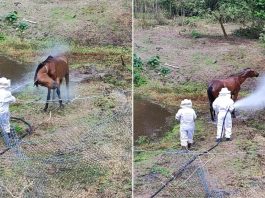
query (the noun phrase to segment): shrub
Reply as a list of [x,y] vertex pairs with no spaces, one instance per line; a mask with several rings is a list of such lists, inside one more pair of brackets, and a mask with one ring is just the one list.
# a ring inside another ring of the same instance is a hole
[[259,39],[264,45],[265,43],[265,26],[263,29],[263,32],[260,34]]
[[16,22],[18,18],[17,13],[18,12],[14,11],[12,12],[11,12],[5,16],[5,21],[6,21],[13,24],[14,23]]
[[0,41],[4,41],[6,39],[4,33],[0,32]]
[[166,75],[171,73],[171,70],[169,68],[163,67],[160,69],[161,74],[165,76]]
[[19,22],[18,26],[18,30],[21,32],[23,32],[29,28],[29,24],[27,22],[21,21],[23,22]]
[[146,81],[145,76],[144,78],[139,70],[134,70],[134,84],[137,88],[138,87],[147,83],[147,79]]
[[139,57],[135,54],[133,54],[133,66],[136,68],[142,69],[143,63],[140,57]]
[[197,39],[195,38],[200,38],[201,37],[201,33],[197,32],[199,31],[193,30],[192,30],[191,34],[192,38]]
[[263,31],[262,27],[258,26],[253,26],[245,28],[241,28],[239,29],[234,31],[233,34],[239,37],[243,37],[251,39],[258,39],[261,35],[261,34],[264,30]]
[[148,61],[147,64],[153,69],[159,66],[160,64],[160,57],[158,56],[153,56],[155,57],[151,57]]

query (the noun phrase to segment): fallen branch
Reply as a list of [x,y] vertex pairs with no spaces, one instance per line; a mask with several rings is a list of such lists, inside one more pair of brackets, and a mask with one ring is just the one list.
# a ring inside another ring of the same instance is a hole
[[30,23],[36,24],[38,23],[24,18],[23,19],[23,20]]
[[178,69],[180,68],[177,66],[171,65],[167,63],[163,64],[166,66],[172,67]]

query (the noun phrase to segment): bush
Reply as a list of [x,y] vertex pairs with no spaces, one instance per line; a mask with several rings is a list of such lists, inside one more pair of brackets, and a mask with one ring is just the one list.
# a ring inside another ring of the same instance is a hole
[[191,34],[192,38],[197,39],[195,38],[200,38],[201,37],[201,33],[197,32],[199,31],[193,30],[192,30]]
[[23,32],[29,28],[29,24],[27,22],[21,21],[23,22],[19,22],[18,27],[19,31],[22,32]]
[[6,39],[4,33],[0,32],[0,41],[4,41]]
[[147,83],[147,79],[146,81],[145,77],[143,77],[140,71],[134,70],[134,84],[137,88],[138,87]]
[[133,64],[134,68],[144,69],[142,68],[143,64],[143,63],[140,57],[139,57],[135,54],[133,54]]
[[133,55],[133,59],[134,75],[134,85],[138,87],[144,84],[146,84],[147,81],[146,80],[142,75],[141,73],[143,70],[143,63],[140,57],[139,57],[135,54]]
[[234,31],[233,34],[239,37],[243,37],[251,39],[258,39],[261,35],[262,31],[264,34],[264,29],[263,31],[262,27],[258,26],[252,26],[250,27],[245,28],[241,28],[239,29]]
[[263,32],[260,34],[259,39],[264,45],[265,43],[265,26],[263,29]]
[[160,72],[163,73],[161,74],[165,76],[166,75],[171,73],[171,70],[169,68],[163,67],[160,69]]
[[16,11],[12,11],[14,12],[10,12],[6,17],[5,15],[5,21],[6,21],[13,24],[14,23],[16,22],[18,18],[17,13]]
[[155,57],[151,57],[148,61],[147,64],[153,69],[154,69],[160,65],[160,57],[158,56],[153,56]]

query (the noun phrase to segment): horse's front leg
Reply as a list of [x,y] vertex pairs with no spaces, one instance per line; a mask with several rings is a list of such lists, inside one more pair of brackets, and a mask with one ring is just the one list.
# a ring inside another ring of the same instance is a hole
[[48,105],[50,98],[51,90],[49,87],[48,90],[46,102],[45,106],[43,110],[46,112],[48,107]]

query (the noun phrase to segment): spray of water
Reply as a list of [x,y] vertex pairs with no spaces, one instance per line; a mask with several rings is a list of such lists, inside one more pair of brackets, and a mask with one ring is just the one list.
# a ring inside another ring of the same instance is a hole
[[259,82],[256,90],[249,96],[240,100],[236,101],[234,105],[235,109],[245,111],[250,111],[260,110],[264,108],[265,108],[265,76],[263,76]]
[[54,56],[62,55],[67,53],[68,51],[69,53],[70,46],[66,44],[56,43],[54,44],[50,47],[44,50],[43,55],[41,58],[43,60],[45,60],[49,55]]

